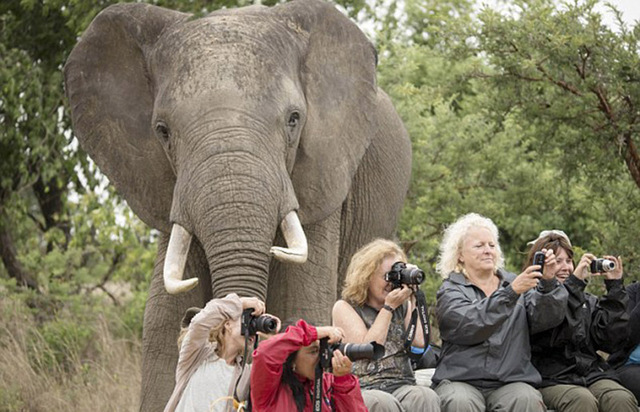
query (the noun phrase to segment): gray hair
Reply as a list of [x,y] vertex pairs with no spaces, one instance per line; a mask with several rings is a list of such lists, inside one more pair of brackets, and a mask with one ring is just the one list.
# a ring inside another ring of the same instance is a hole
[[470,229],[477,228],[483,228],[489,230],[496,242],[497,260],[495,270],[502,268],[504,265],[504,258],[498,240],[499,236],[498,229],[491,219],[475,213],[470,213],[460,217],[452,224],[446,227],[440,247],[440,253],[436,267],[436,271],[444,278],[447,278],[451,272],[459,271],[459,261],[462,245]]

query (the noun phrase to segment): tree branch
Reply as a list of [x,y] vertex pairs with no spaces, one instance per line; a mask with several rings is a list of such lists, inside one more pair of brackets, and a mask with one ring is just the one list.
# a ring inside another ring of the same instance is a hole
[[578,96],[582,96],[582,93],[574,86],[564,81],[555,79],[547,73],[547,71],[539,63],[536,67],[544,76],[548,80],[553,83],[565,90],[573,94]]
[[100,289],[108,295],[114,303],[115,306],[119,306],[120,304],[116,297],[106,289],[105,285],[116,270],[118,265],[124,260],[124,253],[120,252],[116,252],[113,257],[111,265],[109,269],[102,278],[100,282],[94,286],[88,289],[89,293],[96,289]]

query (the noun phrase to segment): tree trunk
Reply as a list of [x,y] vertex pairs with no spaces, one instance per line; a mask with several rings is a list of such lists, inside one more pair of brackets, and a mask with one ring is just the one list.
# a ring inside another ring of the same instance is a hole
[[13,240],[10,233],[4,226],[0,224],[0,254],[4,265],[10,277],[15,278],[18,285],[25,286],[38,291],[38,283],[31,273],[25,271],[17,257],[17,255]]
[[625,142],[627,146],[625,154],[625,161],[627,165],[629,171],[636,185],[640,188],[640,157],[630,134],[625,135]]
[[[59,228],[65,234],[65,244],[61,246],[65,250],[71,238],[71,227],[70,223],[64,214],[64,203],[63,198],[65,189],[60,187],[57,179],[52,179],[44,183],[40,177],[33,185],[34,193],[38,201],[45,223],[43,230],[45,232],[55,227]],[[48,253],[52,250],[52,245],[48,243],[47,248]]]

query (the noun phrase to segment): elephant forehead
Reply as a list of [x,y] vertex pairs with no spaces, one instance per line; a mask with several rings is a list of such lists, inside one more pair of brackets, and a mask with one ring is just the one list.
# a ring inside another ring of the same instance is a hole
[[228,88],[234,89],[258,99],[260,95],[269,95],[273,92],[270,88],[278,86],[282,76],[295,73],[298,68],[301,47],[300,40],[290,34],[290,31],[276,20],[247,16],[224,15],[220,17],[213,16],[188,22],[165,33],[161,42],[163,46],[156,51],[154,58],[157,66],[163,75],[172,74],[182,80],[177,84],[185,89],[181,91],[189,95],[207,89]]

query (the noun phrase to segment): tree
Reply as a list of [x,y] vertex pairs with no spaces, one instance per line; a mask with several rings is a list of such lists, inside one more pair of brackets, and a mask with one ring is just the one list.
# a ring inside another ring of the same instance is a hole
[[[427,283],[428,296],[433,302],[440,280],[434,273],[442,231],[460,215],[474,211],[490,217],[499,227],[502,247],[507,259],[507,268],[518,273],[523,260],[527,241],[534,239],[540,230],[552,228],[564,229],[581,248],[597,254],[610,253],[622,254],[627,272],[638,273],[638,252],[634,250],[636,230],[640,221],[640,195],[621,159],[591,140],[588,147],[578,145],[582,138],[595,135],[595,129],[586,136],[590,117],[581,120],[583,112],[593,117],[596,106],[589,113],[581,101],[565,98],[555,106],[555,113],[549,106],[550,93],[556,92],[561,95],[566,91],[553,82],[531,82],[506,73],[500,62],[506,67],[520,68],[527,63],[521,55],[511,57],[509,66],[495,54],[505,49],[497,39],[490,44],[484,38],[492,27],[484,16],[497,12],[487,9],[481,15],[484,20],[472,19],[466,7],[456,7],[457,2],[435,2],[419,0],[406,9],[418,11],[402,16],[410,27],[433,27],[428,18],[437,19],[438,39],[409,30],[407,36],[400,25],[389,23],[378,38],[381,52],[379,84],[389,92],[409,131],[414,150],[412,183],[400,224],[400,240],[413,246],[410,257],[431,274]],[[550,28],[532,20],[519,33],[511,26],[500,31],[503,40],[543,36]],[[576,71],[572,64],[558,62],[555,67]],[[613,73],[606,74],[623,85],[625,78]],[[581,158],[572,156],[582,148],[586,149]],[[626,35],[609,33],[620,41]],[[423,13],[440,8],[444,13]],[[570,122],[564,120],[572,112],[574,116]],[[493,20],[501,22],[507,18],[503,16]],[[558,21],[554,24],[566,30]],[[563,96],[554,96],[554,102]]]
[[[497,96],[506,108],[518,107],[524,115],[545,125],[547,135],[542,148],[561,148],[566,154],[566,172],[578,167],[584,168],[594,179],[619,177],[619,159],[623,160],[632,179],[640,190],[640,158],[638,150],[640,125],[638,107],[640,101],[640,59],[638,43],[640,26],[630,30],[617,13],[619,34],[603,24],[601,15],[594,10],[598,0],[587,0],[584,4],[567,2],[558,8],[552,0],[515,1],[516,13],[508,16],[486,8],[481,14],[482,29],[478,33],[479,51],[486,53],[492,70],[485,75],[500,85],[504,94]],[[557,137],[569,127],[574,133]]]

